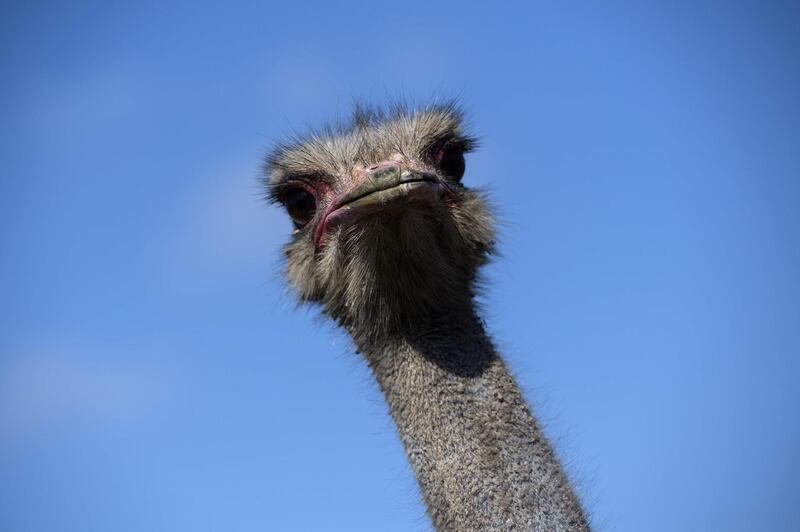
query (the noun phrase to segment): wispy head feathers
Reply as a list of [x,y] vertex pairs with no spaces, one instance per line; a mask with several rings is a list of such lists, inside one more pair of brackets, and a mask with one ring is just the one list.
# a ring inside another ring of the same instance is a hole
[[[433,155],[455,148],[461,155],[475,148],[476,140],[465,132],[464,115],[454,102],[419,107],[399,103],[384,109],[357,105],[350,120],[318,128],[276,146],[266,161],[268,197],[282,202],[284,187],[311,185],[317,201],[317,218],[295,231],[285,250],[287,277],[303,302],[315,302],[353,334],[357,341],[375,341],[395,333],[426,334],[435,326],[471,310],[478,270],[493,251],[495,222],[483,195],[443,172],[444,162]],[[406,167],[436,174],[452,193],[449,199],[433,202],[396,201],[330,233],[323,248],[315,245],[313,233],[332,197],[349,189],[360,171],[387,160],[400,160]],[[463,157],[459,166],[463,174]]]

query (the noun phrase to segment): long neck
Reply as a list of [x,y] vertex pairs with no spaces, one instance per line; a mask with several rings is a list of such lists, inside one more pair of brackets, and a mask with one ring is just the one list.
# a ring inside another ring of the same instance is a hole
[[516,383],[486,335],[480,321],[471,313],[468,320],[458,319],[458,324],[432,328],[426,333],[398,335],[360,346],[380,384],[416,475],[435,527],[439,530],[588,530],[586,518],[550,446],[524,400]]

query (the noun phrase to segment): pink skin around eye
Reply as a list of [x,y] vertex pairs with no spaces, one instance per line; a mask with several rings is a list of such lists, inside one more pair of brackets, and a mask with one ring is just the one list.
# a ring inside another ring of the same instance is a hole
[[315,183],[315,194],[318,200],[329,196],[332,189],[329,183],[318,179]]

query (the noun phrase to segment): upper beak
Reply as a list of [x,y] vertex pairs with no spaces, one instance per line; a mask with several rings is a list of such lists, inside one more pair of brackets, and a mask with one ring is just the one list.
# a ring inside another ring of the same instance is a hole
[[343,195],[335,199],[327,208],[316,228],[315,241],[318,248],[324,241],[326,231],[333,225],[352,219],[360,214],[380,208],[400,199],[454,197],[450,187],[434,174],[404,168],[396,164],[385,164],[371,169],[363,180]]
[[[393,165],[369,173],[366,179],[354,187],[336,201],[335,209],[357,201],[359,205],[366,205],[376,203],[384,204],[393,198],[402,196],[406,192],[405,187],[398,187],[406,183],[427,182],[441,185],[440,179],[433,174],[404,169],[399,166]],[[371,198],[374,193],[387,190],[397,188],[396,193],[381,194]]]

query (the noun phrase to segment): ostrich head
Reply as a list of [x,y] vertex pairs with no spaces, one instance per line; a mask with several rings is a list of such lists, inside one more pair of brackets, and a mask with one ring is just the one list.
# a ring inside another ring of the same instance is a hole
[[477,271],[492,250],[494,237],[493,219],[483,195],[462,185],[466,154],[475,147],[475,140],[464,132],[463,115],[452,103],[417,109],[402,107],[386,112],[358,109],[349,123],[320,130],[276,148],[266,161],[268,197],[286,208],[295,228],[285,249],[287,277],[303,301],[314,301],[358,338],[375,338],[393,332],[413,332],[424,324],[430,327],[471,310]]

